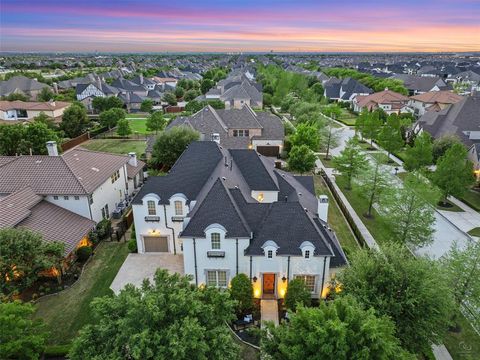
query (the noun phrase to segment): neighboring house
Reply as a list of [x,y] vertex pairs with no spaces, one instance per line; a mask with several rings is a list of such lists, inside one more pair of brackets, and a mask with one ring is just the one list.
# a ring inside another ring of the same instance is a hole
[[142,169],[145,164],[137,160],[135,154],[125,156],[91,151],[81,148],[74,148],[60,155],[58,154],[56,142],[48,142],[47,146],[50,155],[18,156],[0,156],[0,197],[8,195],[24,188],[29,187],[46,201],[96,222],[111,216],[113,211],[120,207],[137,192],[143,181],[143,174]]
[[457,135],[464,144],[468,147],[475,143],[480,142],[480,97],[464,97],[461,101],[450,105],[439,111],[429,111],[419,118],[414,126],[413,130],[416,134],[421,131],[426,131],[431,134],[433,138],[438,138],[444,135],[452,134]]
[[263,105],[263,94],[255,86],[251,85],[248,81],[245,81],[240,84],[231,87],[222,94],[219,98],[225,105],[225,109],[241,109],[245,105],[255,108],[262,109]]
[[132,201],[138,253],[160,253],[183,254],[184,273],[192,276],[192,282],[198,286],[205,285],[227,288],[235,275],[242,273],[247,275],[253,283],[255,298],[283,298],[289,281],[295,278],[303,279],[314,298],[325,296],[330,278],[348,262],[335,235],[327,223],[328,199],[325,195],[316,197],[312,176],[298,176],[276,169],[273,161],[260,155],[254,150],[227,149],[212,141],[192,142],[166,176],[151,178]]
[[373,91],[356,80],[349,77],[342,80],[343,79],[332,78],[324,83],[324,96],[332,100],[344,102],[348,102],[352,103],[354,98],[359,95],[364,96],[371,94]]
[[0,101],[0,122],[13,123],[31,121],[42,112],[56,122],[60,122],[65,109],[69,107],[71,103],[58,101],[42,102],[5,101]]
[[463,96],[458,95],[450,91],[432,91],[410,97],[409,104],[410,108],[412,108],[416,116],[422,116],[425,112],[430,111],[438,111],[442,110],[449,105],[456,103],[462,100]]
[[470,70],[468,70],[449,76],[446,80],[447,84],[448,83],[456,84],[456,89],[458,89],[462,95],[470,94],[473,92],[480,92],[480,74]]
[[32,100],[36,100],[38,95],[43,88],[47,88],[51,90],[51,88],[49,85],[39,82],[35,79],[28,78],[24,76],[15,76],[5,81],[0,81],[0,97],[7,96],[11,94],[22,94],[28,97]]
[[363,109],[367,109],[368,111],[372,111],[376,109],[380,109],[384,110],[388,114],[392,114],[407,113],[411,112],[407,105],[409,100],[409,98],[399,93],[386,89],[386,90],[368,95],[365,96],[361,95],[356,96],[353,101],[353,110],[360,113]]
[[477,181],[480,181],[480,141],[471,146],[468,151],[468,159],[473,162],[474,173],[476,177]]
[[397,74],[391,77],[392,78],[401,80],[404,82],[404,86],[408,89],[410,95],[415,95],[433,91],[451,90],[451,88],[443,79],[438,77],[422,76],[418,76],[407,74]]
[[188,126],[201,133],[201,140],[214,140],[224,147],[242,149],[252,148],[267,156],[277,156],[283,151],[284,129],[283,124],[280,119],[276,116],[266,112],[255,112],[248,105],[244,105],[241,109],[228,109],[217,110],[208,105],[198,112],[189,117],[179,117],[173,120],[167,127],[167,129],[177,126]]
[[37,194],[31,187],[25,187],[0,199],[0,229],[5,228],[24,228],[41,234],[44,241],[51,242],[56,241],[64,244],[65,247],[64,252],[65,257],[71,254],[80,246],[89,244],[88,236],[89,232],[94,228],[95,222],[86,217],[77,214],[45,200],[45,196]]
[[77,84],[76,89],[76,96],[77,100],[83,103],[87,109],[91,111],[93,109],[92,102],[95,97],[102,97],[117,96],[120,92],[120,90],[103,82],[99,81],[95,83],[85,84]]

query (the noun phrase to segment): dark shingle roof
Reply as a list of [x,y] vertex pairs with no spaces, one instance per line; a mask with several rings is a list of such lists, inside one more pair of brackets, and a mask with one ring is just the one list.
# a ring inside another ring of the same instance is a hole
[[259,157],[260,156],[256,151],[245,149],[230,149],[229,151],[232,156],[235,163],[239,168],[246,182],[252,190],[279,191],[277,186],[265,168],[265,167]]

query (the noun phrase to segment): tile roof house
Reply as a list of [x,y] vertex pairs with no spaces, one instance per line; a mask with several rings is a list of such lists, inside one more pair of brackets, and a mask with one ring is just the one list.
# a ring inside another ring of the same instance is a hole
[[425,112],[430,111],[438,111],[442,110],[449,105],[456,103],[462,100],[463,96],[458,95],[450,91],[443,90],[445,91],[434,91],[428,92],[410,97],[409,106],[413,109],[416,116],[422,116]]
[[353,110],[360,113],[363,109],[367,109],[368,111],[372,111],[379,108],[383,110],[388,114],[396,113],[397,114],[402,113],[406,113],[411,112],[407,105],[409,100],[409,98],[399,93],[386,89],[386,90],[368,95],[360,95],[356,96],[353,100]]
[[42,102],[25,102],[16,100],[18,101],[0,101],[0,123],[4,122],[7,123],[15,123],[32,121],[34,117],[38,116],[42,112],[56,122],[60,122],[64,111],[70,106],[69,102],[58,101]]
[[36,100],[38,95],[43,88],[52,89],[49,85],[39,82],[35,79],[28,78],[24,76],[15,76],[5,81],[0,81],[0,97],[7,96],[11,94],[22,94],[27,96],[32,100]]
[[141,170],[145,164],[137,160],[133,153],[128,156],[117,155],[91,151],[80,148],[74,148],[58,156],[55,142],[48,142],[49,155],[21,156],[0,156],[0,197],[9,195],[27,187],[46,201],[89,219],[98,222],[105,218],[109,218],[117,207],[137,191],[143,181],[143,174]]
[[414,127],[414,132],[425,131],[431,134],[433,138],[438,138],[444,135],[451,134],[457,135],[464,144],[468,147],[475,143],[480,143],[480,97],[463,97],[461,101],[454,103],[439,111],[429,111],[419,118]]
[[247,104],[239,109],[228,109],[217,110],[208,105],[198,112],[189,117],[179,117],[173,120],[167,127],[167,129],[177,126],[188,126],[200,132],[201,136],[201,140],[205,140],[209,141],[214,139],[227,148],[237,148],[244,149],[252,147],[261,153],[272,156],[278,156],[283,149],[284,129],[282,122],[277,116],[264,112],[255,112]]
[[138,249],[139,253],[162,253],[183,254],[185,273],[191,275],[196,285],[206,284],[221,287],[227,287],[232,277],[239,273],[247,274],[253,283],[256,297],[283,297],[289,281],[298,277],[305,281],[313,297],[319,298],[325,294],[328,282],[336,271],[348,262],[334,233],[327,224],[328,197],[324,196],[316,197],[312,176],[297,176],[275,168],[274,162],[253,150],[243,149],[227,149],[212,141],[192,142],[166,176],[152,177],[140,191],[132,202]]

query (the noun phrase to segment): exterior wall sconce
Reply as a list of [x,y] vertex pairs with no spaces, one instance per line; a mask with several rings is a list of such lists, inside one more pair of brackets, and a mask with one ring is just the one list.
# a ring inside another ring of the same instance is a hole
[[255,275],[252,279],[254,283],[256,283],[258,279]]
[[282,280],[283,283],[285,283],[287,279],[284,275],[281,280]]

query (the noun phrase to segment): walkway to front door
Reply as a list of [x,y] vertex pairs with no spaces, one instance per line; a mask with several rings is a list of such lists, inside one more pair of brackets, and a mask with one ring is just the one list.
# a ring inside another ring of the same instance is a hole
[[261,327],[265,326],[263,325],[264,321],[273,321],[275,325],[279,325],[278,310],[278,301],[276,300],[261,300],[260,307],[261,305],[261,319],[262,323]]

